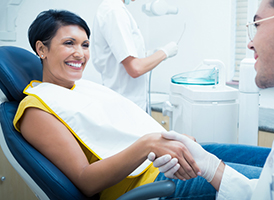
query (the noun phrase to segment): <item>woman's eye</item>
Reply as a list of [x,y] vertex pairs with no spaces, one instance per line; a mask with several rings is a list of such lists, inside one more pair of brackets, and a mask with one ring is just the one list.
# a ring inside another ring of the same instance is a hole
[[88,48],[89,47],[89,43],[84,43],[83,46],[84,47]]
[[73,42],[71,41],[67,41],[63,43],[66,45],[73,45]]
[[256,23],[254,25],[256,29],[259,25],[259,23]]

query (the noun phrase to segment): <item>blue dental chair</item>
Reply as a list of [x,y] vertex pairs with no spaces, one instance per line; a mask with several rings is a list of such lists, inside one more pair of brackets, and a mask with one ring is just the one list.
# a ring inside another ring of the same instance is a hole
[[[9,46],[2,46],[0,49],[0,131],[0,145],[5,155],[13,167],[19,174],[39,199],[44,200],[49,199],[53,200],[57,199],[64,200],[78,200],[97,199],[100,197],[96,196],[90,198],[86,197],[79,189],[75,187],[71,181],[54,165],[27,142],[14,128],[12,122],[19,103],[24,97],[23,90],[30,81],[34,79],[38,80],[42,80],[42,66],[39,58],[28,51],[21,48]],[[174,192],[175,188],[175,184],[171,181],[161,181],[141,186],[121,196],[118,200],[138,200],[162,197],[168,196]]]

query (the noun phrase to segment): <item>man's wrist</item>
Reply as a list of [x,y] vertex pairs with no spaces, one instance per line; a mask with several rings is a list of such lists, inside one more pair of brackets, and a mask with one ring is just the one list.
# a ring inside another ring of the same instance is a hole
[[220,187],[223,175],[225,168],[225,163],[224,165],[223,161],[221,161],[212,180],[211,182],[210,182],[213,187],[218,191],[219,191],[219,187]]

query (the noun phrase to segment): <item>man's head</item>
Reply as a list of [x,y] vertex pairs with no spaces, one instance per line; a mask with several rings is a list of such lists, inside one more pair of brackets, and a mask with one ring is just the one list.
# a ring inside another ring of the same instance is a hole
[[[256,23],[257,28],[257,32],[253,40],[248,44],[248,48],[254,51],[254,58],[256,59],[255,68],[257,74],[255,79],[256,83],[259,88],[263,88],[274,87],[274,18],[268,20]],[[261,4],[253,20],[256,21],[270,17],[274,16],[274,0],[262,0]]]

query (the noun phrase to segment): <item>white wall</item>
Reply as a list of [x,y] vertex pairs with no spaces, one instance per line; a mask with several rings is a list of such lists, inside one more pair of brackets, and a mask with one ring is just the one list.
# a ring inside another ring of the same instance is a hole
[[[186,29],[182,39],[179,45],[179,50],[178,55],[161,63],[158,67],[153,70],[152,77],[152,91],[169,93],[170,79],[173,75],[194,69],[204,59],[219,59],[224,62],[229,72],[234,63],[233,60],[233,48],[230,47],[234,44],[233,34],[232,13],[234,0],[167,0],[168,3],[176,6],[180,9],[178,15],[173,15],[157,17],[147,17],[141,10],[141,6],[150,0],[137,0],[131,3],[128,7],[132,14],[135,18],[144,36],[146,43],[148,49],[153,49],[164,45],[171,41],[177,42],[183,30],[184,24],[186,24]],[[27,34],[28,27],[34,19],[40,12],[51,8],[58,9],[67,9],[76,13],[83,17],[92,29],[93,17],[95,12],[101,0],[57,0],[24,0],[19,11],[16,22],[17,38],[16,42],[8,42],[0,41],[0,45],[13,45],[22,47],[32,51],[28,43]],[[95,71],[90,60],[83,77],[101,83],[101,76]],[[0,21],[2,16],[0,15]]]
[[[88,24],[91,30],[93,19],[93,17],[96,10],[101,1],[102,0],[76,0],[78,1],[70,0],[45,0],[47,1],[41,0],[23,0],[22,4],[18,13],[16,21],[17,39],[15,42],[10,42],[0,41],[0,46],[5,45],[10,45],[22,47],[29,50],[33,52],[28,42],[27,34],[28,28],[32,22],[40,12],[45,10],[52,9],[66,9],[71,11],[81,16]],[[84,78],[90,79],[96,82],[101,82],[101,78],[92,65],[91,60],[88,65],[84,74]],[[0,13],[0,20],[3,19]]]
[[152,77],[152,91],[156,91],[169,92],[169,88],[170,78],[174,75],[187,71],[193,70],[198,65],[205,59],[219,59],[225,63],[227,70],[227,74],[231,79],[232,75],[228,73],[232,70],[228,69],[234,66],[234,51],[231,47],[234,43],[234,36],[232,30],[235,24],[232,24],[232,7],[234,0],[227,0],[223,1],[217,0],[168,0],[169,3],[178,7],[179,11],[178,15],[174,15],[149,18],[149,35],[148,48],[153,48],[161,46],[171,41],[177,42],[184,28],[184,24],[187,26],[182,39],[179,44],[179,52],[176,56],[161,63],[158,67],[153,70]]
[[274,100],[274,88],[269,88],[265,89],[261,89],[259,93],[260,93],[259,99],[259,103],[260,107],[269,108],[274,109],[273,98]]

